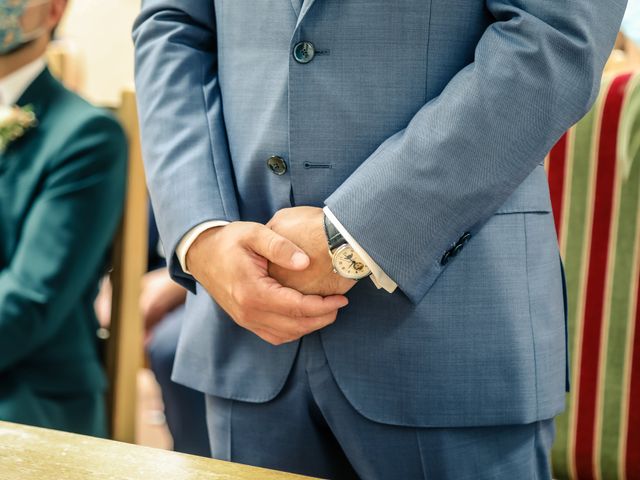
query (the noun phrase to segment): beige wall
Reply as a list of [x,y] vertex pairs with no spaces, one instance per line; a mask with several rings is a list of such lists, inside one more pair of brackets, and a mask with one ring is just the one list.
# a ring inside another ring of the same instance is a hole
[[140,0],[70,0],[66,15],[59,29],[58,37],[63,39],[77,56],[81,72],[80,93],[93,102],[102,105],[114,105],[118,103],[120,92],[123,88],[133,86],[133,47],[131,39],[131,27],[140,7]]

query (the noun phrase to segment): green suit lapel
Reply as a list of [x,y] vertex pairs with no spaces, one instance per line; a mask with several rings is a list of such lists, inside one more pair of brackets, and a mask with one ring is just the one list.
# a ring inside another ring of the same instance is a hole
[[10,166],[8,165],[20,158],[26,158],[38,145],[39,141],[37,133],[39,129],[43,128],[42,123],[48,112],[48,107],[52,100],[56,92],[60,87],[59,83],[54,79],[47,67],[46,67],[27,88],[18,100],[16,105],[22,108],[27,106],[31,106],[36,116],[37,124],[25,132],[23,136],[10,143],[4,153],[0,153],[0,175]]

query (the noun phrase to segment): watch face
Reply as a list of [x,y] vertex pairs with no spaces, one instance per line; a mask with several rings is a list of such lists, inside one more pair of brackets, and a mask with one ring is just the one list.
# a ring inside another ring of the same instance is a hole
[[344,244],[337,249],[333,254],[333,265],[336,272],[344,277],[354,279],[360,279],[370,275],[370,270],[369,269],[355,252],[350,245]]

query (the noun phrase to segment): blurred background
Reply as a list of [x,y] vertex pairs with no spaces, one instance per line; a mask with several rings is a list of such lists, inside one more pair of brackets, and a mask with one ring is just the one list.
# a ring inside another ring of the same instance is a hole
[[[131,31],[134,20],[140,9],[140,0],[70,0],[68,7],[57,34],[59,40],[75,58],[77,65],[75,80],[78,92],[93,103],[114,107],[119,103],[122,89],[133,87],[133,44],[131,38]],[[74,75],[70,72],[68,78],[70,82]]]
[[[625,452],[627,439],[640,440],[640,412],[632,409],[632,392],[640,392],[640,332],[633,329],[640,324],[640,293],[634,289],[640,284],[640,66],[640,0],[631,0],[624,25],[608,64],[600,96],[592,112],[566,134],[551,153],[547,167],[560,247],[566,265],[570,310],[571,372],[574,388],[567,413],[558,419],[558,438],[554,452],[554,467],[557,478],[579,478],[580,455],[598,459],[597,470],[603,472],[602,478],[624,478],[625,472],[640,472],[640,452]],[[140,0],[69,0],[67,11],[48,50],[50,67],[65,85],[94,104],[117,114],[129,139],[128,191],[124,217],[117,235],[111,283],[105,278],[95,307],[101,326],[98,337],[115,345],[105,363],[112,388],[108,404],[111,438],[166,449],[174,448],[174,440],[168,427],[163,395],[174,403],[172,431],[178,436],[190,439],[197,435],[189,422],[198,422],[204,430],[203,420],[186,419],[179,415],[193,410],[185,392],[173,391],[169,378],[178,330],[171,314],[180,311],[185,294],[162,273],[161,250],[148,205],[140,154],[133,86],[134,67],[131,28],[140,8]],[[584,289],[589,265],[602,260],[586,253],[592,239],[584,225],[592,225],[592,212],[607,208],[615,219],[610,254],[618,263],[609,263],[604,318],[591,318]],[[591,435],[586,441],[578,434],[581,418],[577,402],[577,395],[594,401]],[[595,199],[596,174],[610,172],[615,181],[611,198]],[[595,148],[597,136],[617,138],[618,149],[610,155]],[[583,334],[594,324],[603,330],[602,343],[583,346]],[[165,353],[155,356],[152,339],[160,337],[157,325],[173,325],[162,330],[168,341]],[[613,102],[623,106],[615,122],[603,120],[603,111]],[[600,367],[589,364],[590,358],[602,358]],[[614,288],[614,279],[624,277],[625,281]],[[175,450],[199,453],[183,446]],[[623,304],[631,308],[623,311],[614,307]],[[581,442],[589,443],[582,451]],[[627,272],[623,267],[634,264]]]
[[[114,110],[121,105],[123,91],[134,90],[134,54],[131,33],[133,23],[140,9],[141,0],[69,0],[66,13],[56,33],[56,38],[49,48],[54,52],[62,52],[64,57],[64,83],[92,103]],[[149,368],[142,368],[138,375],[137,382],[137,400],[135,438],[137,444],[171,450],[173,442],[165,421],[164,408],[159,386],[154,375]]]

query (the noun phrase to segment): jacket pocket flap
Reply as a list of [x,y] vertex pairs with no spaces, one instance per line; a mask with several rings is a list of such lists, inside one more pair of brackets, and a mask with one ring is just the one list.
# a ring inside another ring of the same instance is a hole
[[499,214],[534,212],[547,213],[552,209],[546,172],[543,166],[539,165],[535,169],[512,194],[500,208],[495,213]]

